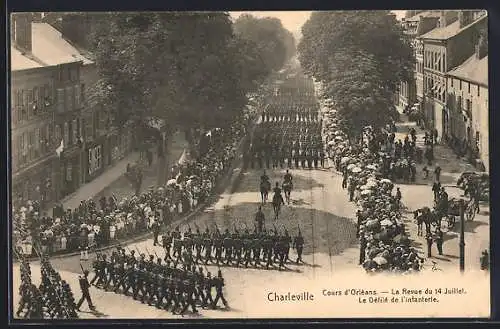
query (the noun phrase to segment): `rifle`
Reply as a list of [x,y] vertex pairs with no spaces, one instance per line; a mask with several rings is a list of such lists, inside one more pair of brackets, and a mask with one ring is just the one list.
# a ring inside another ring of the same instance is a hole
[[80,261],[80,267],[82,271],[82,272],[85,276],[85,271]]

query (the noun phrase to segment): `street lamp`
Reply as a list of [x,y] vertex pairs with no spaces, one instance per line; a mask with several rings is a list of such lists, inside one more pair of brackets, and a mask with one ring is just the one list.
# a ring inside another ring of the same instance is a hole
[[463,273],[465,269],[465,251],[464,230],[464,222],[465,224],[464,215],[464,199],[460,199],[460,239],[459,243],[460,257],[460,272]]

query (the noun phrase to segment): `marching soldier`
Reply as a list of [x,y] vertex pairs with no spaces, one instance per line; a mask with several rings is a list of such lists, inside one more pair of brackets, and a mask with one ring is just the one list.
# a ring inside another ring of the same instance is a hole
[[90,284],[89,283],[87,277],[89,273],[86,269],[80,277],[79,275],[79,282],[82,294],[82,296],[76,306],[79,311],[81,306],[82,305],[84,300],[86,300],[90,309],[95,311],[95,307],[92,302],[89,291]]
[[212,280],[211,273],[207,271],[207,275],[203,282],[204,291],[203,308],[205,308],[212,305],[214,301],[212,295]]
[[257,223],[257,231],[258,233],[262,232],[263,224],[265,220],[265,217],[263,212],[261,206],[259,206],[258,210],[255,216],[255,220]]
[[170,260],[172,260],[171,253],[172,236],[171,235],[169,232],[167,232],[163,235],[162,236],[162,243],[165,253],[164,261]]
[[297,252],[298,257],[297,258],[296,263],[298,264],[303,261],[302,258],[302,254],[303,250],[304,240],[300,230],[299,228],[298,235],[295,237],[293,245]]
[[191,305],[192,311],[194,313],[198,313],[198,310],[196,309],[195,300],[195,284],[194,279],[189,280],[191,281],[186,281],[183,286],[184,288],[184,296],[185,302],[184,306],[181,311],[180,314],[184,314]]
[[212,309],[216,309],[219,299],[221,300],[226,308],[228,308],[228,304],[223,294],[224,280],[221,272],[219,269],[217,277],[216,276],[213,280],[213,285],[215,286],[216,290],[216,296],[212,303]]

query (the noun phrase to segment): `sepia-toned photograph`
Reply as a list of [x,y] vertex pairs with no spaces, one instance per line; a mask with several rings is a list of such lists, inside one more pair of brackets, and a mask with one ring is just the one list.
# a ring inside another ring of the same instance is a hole
[[11,149],[10,314],[12,321],[147,319],[174,320],[336,318],[490,318],[490,214],[488,66],[488,11],[478,10],[229,11],[99,12],[18,12],[10,14],[10,121]]

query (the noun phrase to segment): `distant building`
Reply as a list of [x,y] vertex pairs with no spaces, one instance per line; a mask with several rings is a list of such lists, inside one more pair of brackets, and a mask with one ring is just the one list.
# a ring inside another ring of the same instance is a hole
[[413,48],[416,61],[413,77],[408,81],[401,82],[399,87],[398,104],[401,107],[411,106],[415,104],[421,104],[423,100],[423,43],[417,38],[435,28],[441,14],[439,11],[414,11],[418,13],[410,17],[403,19],[402,24],[403,32],[407,39],[407,41]]
[[[54,43],[59,41],[46,33],[45,27],[32,23],[32,14],[26,13],[12,14],[11,25],[11,99],[12,191],[14,202],[35,199],[41,200],[43,204],[58,200],[67,188],[67,184],[61,176],[62,168],[73,161],[71,150],[72,142],[78,134],[78,124],[60,124],[58,119],[61,113],[65,113],[69,107],[79,108],[78,72],[83,60],[66,49],[54,47]],[[65,150],[60,159],[56,154],[56,149],[64,138]],[[78,177],[71,172],[71,181],[78,181]],[[69,92],[61,94],[61,89]]]
[[480,11],[464,10],[457,14],[447,11],[441,11],[439,22],[437,27],[429,32],[424,34],[419,37],[423,44],[423,49],[424,109],[426,122],[426,126],[432,129],[436,129],[440,138],[443,137],[445,141],[449,136],[449,110],[446,106],[446,91],[448,90],[447,79],[447,72],[462,63],[474,53],[475,45],[479,38],[481,31],[487,28],[487,17],[485,11]]
[[488,50],[483,38],[476,47],[475,53],[463,63],[448,72],[447,83],[448,87],[447,96],[447,106],[449,110],[450,120],[450,145],[454,147],[456,151],[468,155],[471,160],[475,161],[479,160],[486,170],[489,170],[489,120],[488,116],[489,112],[488,91]]
[[[85,104],[82,114],[85,123],[84,127],[85,131],[85,151],[87,158],[85,162],[85,183],[95,179],[105,170],[117,162],[122,159],[132,151],[135,144],[134,135],[137,135],[137,130],[129,129],[132,126],[130,122],[120,129],[112,124],[108,111],[100,106],[93,97],[99,87],[99,77],[98,70],[95,64],[91,64],[82,66],[81,75],[83,93],[86,97]],[[48,17],[46,21],[54,25],[60,33],[62,38],[80,52],[89,58],[93,58],[93,54],[89,51],[89,47],[87,35],[91,31],[92,17],[89,13],[81,13],[69,14],[67,13],[60,18],[57,14],[52,17]]]

